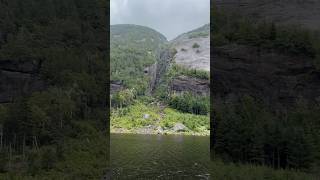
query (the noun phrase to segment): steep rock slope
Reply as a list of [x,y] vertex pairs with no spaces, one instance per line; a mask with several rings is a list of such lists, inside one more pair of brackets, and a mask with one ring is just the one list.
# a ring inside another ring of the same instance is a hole
[[186,71],[194,71],[194,74],[190,73],[187,75],[182,73],[173,79],[170,84],[170,90],[179,93],[187,91],[199,95],[209,95],[210,88],[210,84],[209,79],[205,78],[200,78],[196,75],[196,71],[203,71],[202,73],[207,72],[209,75],[210,69],[210,28],[209,23],[205,25],[192,31],[182,34],[170,42],[172,48],[176,49],[176,53],[173,59],[174,63],[179,66],[186,68]]
[[[271,105],[276,105],[289,107],[297,102],[301,98],[311,102],[320,102],[320,71],[316,66],[314,57],[308,53],[313,51],[311,43],[314,38],[306,36],[298,36],[306,34],[301,33],[291,37],[289,41],[285,42],[282,34],[271,27],[269,40],[265,42],[278,43],[298,51],[300,47],[305,46],[302,54],[292,54],[285,52],[286,47],[279,50],[266,47],[265,44],[259,45],[247,44],[240,40],[234,38],[229,42],[222,45],[214,43],[214,48],[212,52],[212,65],[214,73],[214,82],[213,91],[216,101],[221,100],[225,101],[238,99],[239,96],[249,95],[262,100]],[[286,31],[291,32],[299,31],[299,29],[290,29],[286,25],[301,25],[302,29],[308,29],[315,30],[319,29],[320,5],[320,1],[306,0],[308,1],[301,1],[295,0],[291,1],[283,0],[279,1],[267,0],[260,1],[256,0],[242,0],[238,1],[232,0],[216,0],[215,3],[220,12],[231,15],[232,14],[238,15],[260,23],[265,20],[274,22],[279,27],[287,28]],[[273,31],[277,34],[274,40],[272,38]],[[255,29],[256,34],[262,33],[257,31],[260,29]],[[214,33],[213,37],[218,36]]]
[[174,58],[176,63],[185,67],[193,69],[197,69],[201,70],[210,71],[210,30],[209,23],[205,25],[192,31],[183,34],[179,36],[171,42],[172,47],[176,49],[178,51],[177,52]]
[[257,98],[262,98],[265,102],[276,105],[275,101],[286,106],[294,103],[300,98],[304,98],[310,101],[320,102],[320,71],[316,69],[310,58],[302,56],[294,56],[284,55],[273,52],[264,51],[260,53],[256,48],[243,45],[238,45],[233,44],[220,47],[213,48],[213,67],[212,71],[214,72],[213,81],[214,81],[213,92],[216,99],[222,98],[223,99],[235,100],[237,97],[245,94],[253,96]]

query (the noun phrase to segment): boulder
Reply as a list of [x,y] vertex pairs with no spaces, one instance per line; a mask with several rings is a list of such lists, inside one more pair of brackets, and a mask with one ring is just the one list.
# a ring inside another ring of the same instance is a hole
[[187,131],[187,127],[181,123],[176,123],[172,129],[174,130],[172,131],[178,132],[182,132]]
[[149,119],[150,118],[150,114],[144,114],[143,117],[145,119]]
[[159,134],[163,134],[164,131],[162,127],[160,126],[159,125],[156,129],[156,132]]
[[114,94],[124,89],[124,87],[122,81],[110,81],[110,93],[113,94]]

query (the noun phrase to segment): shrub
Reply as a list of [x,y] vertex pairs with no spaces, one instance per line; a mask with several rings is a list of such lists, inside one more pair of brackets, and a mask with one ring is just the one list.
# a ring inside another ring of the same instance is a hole
[[194,43],[192,47],[193,48],[199,48],[201,46],[199,44],[195,43]]
[[183,112],[205,115],[208,114],[209,110],[209,98],[205,96],[196,95],[189,92],[186,92],[180,95],[172,94],[169,100],[169,105],[173,108],[179,110]]

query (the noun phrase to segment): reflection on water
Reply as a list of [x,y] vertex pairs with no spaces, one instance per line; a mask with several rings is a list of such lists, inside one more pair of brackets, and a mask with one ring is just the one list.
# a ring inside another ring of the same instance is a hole
[[172,179],[176,180],[183,179],[209,179],[209,165],[210,161],[209,148],[209,137],[184,136],[178,135],[149,135],[111,134],[111,155],[112,179]]

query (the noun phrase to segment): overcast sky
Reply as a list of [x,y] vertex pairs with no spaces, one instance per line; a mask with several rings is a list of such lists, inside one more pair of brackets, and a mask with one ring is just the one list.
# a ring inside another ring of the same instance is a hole
[[140,25],[147,26],[156,30],[166,36],[168,40],[170,40],[185,32],[187,32],[210,22],[210,0],[111,0],[111,13],[111,25],[116,24],[135,24]]

